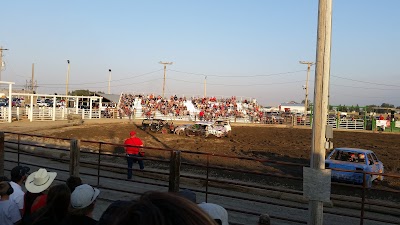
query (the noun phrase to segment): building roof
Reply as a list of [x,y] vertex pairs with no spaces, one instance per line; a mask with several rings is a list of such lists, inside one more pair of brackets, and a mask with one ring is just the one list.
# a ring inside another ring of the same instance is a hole
[[120,98],[120,95],[112,94],[94,93],[97,95],[103,97],[103,102],[105,99],[111,102],[118,103]]

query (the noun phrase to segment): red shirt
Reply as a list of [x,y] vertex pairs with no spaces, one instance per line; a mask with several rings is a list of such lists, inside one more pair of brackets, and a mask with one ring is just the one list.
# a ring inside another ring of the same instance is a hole
[[[143,142],[137,137],[133,137],[126,139],[124,143],[125,145],[142,146],[143,146]],[[126,154],[138,154],[140,149],[141,148],[135,147],[130,147],[126,146],[125,148]]]
[[47,194],[43,194],[43,195],[37,197],[34,202],[31,208],[31,213],[33,213],[39,209],[45,206],[46,204],[47,198]]

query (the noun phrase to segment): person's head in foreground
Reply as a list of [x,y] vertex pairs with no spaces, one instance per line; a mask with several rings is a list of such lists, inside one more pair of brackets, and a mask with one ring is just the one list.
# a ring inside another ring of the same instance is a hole
[[128,225],[132,224],[137,225],[216,225],[216,222],[206,213],[202,210],[193,202],[175,194],[160,192],[146,192],[136,203],[132,203],[126,210],[119,215],[119,219],[113,225]]
[[41,167],[38,171],[34,172],[28,176],[25,182],[25,186],[27,190],[28,191],[32,193],[40,193],[47,190],[50,186],[54,180],[58,173],[54,172],[49,172],[45,169]]
[[217,223],[219,225],[229,225],[228,220],[228,214],[226,210],[226,209],[219,205],[211,203],[206,203],[202,202],[204,203],[198,204],[198,206],[214,219]]
[[72,192],[71,197],[71,208],[70,213],[73,215],[87,216],[92,217],[92,213],[94,209],[96,199],[100,193],[100,190],[91,186],[87,184],[83,184],[81,185],[76,187],[74,191]]

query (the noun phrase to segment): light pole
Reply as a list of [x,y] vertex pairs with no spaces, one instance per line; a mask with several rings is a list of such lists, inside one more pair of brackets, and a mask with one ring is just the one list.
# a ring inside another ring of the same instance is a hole
[[67,67],[67,71],[66,86],[66,95],[68,95],[68,87],[69,83],[70,69],[70,60],[67,60],[68,66]]
[[8,49],[3,49],[1,46],[0,49],[0,81],[2,81],[1,73],[3,69],[3,64],[4,66],[2,58],[3,57],[2,52],[3,54],[3,50],[10,50]]
[[298,62],[301,64],[306,64],[308,65],[307,70],[307,74],[305,90],[305,103],[304,101],[305,110],[304,114],[307,115],[308,107],[308,83],[310,71],[311,66],[315,64],[314,62],[300,61]]
[[174,63],[172,62],[164,62],[160,61],[159,63],[164,65],[164,77],[163,84],[162,97],[165,98],[165,90],[166,74],[166,67],[167,65],[171,65]]
[[108,94],[111,94],[110,91],[111,75],[111,69],[109,69],[109,73],[108,86]]

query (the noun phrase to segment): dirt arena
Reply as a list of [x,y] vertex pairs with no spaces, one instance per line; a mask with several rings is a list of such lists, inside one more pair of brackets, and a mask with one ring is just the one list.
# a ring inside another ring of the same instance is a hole
[[[14,131],[24,133],[39,134],[62,138],[73,138],[87,140],[110,142],[120,144],[128,137],[131,130],[137,131],[137,136],[144,140],[145,146],[163,148],[186,150],[244,157],[264,158],[273,160],[293,162],[305,164],[309,163],[311,144],[311,129],[276,127],[265,125],[232,124],[232,136],[223,138],[209,137],[208,138],[179,136],[172,134],[155,133],[139,129],[141,121],[137,120],[132,123],[126,121],[114,120],[102,120],[101,122],[91,121],[80,126],[72,126],[63,121],[58,121],[58,125],[52,125],[53,122],[41,122],[47,124],[42,128],[39,122],[34,122],[39,125],[28,125],[29,129],[21,122],[14,123],[18,126],[11,126],[3,127],[3,130]],[[385,172],[396,174],[400,174],[400,134],[388,133],[357,132],[347,131],[334,131],[334,147],[349,147],[369,149],[374,151],[385,166]],[[218,163],[225,166],[229,166],[233,160],[220,158]],[[399,180],[383,186],[398,186]],[[248,165],[246,167],[252,167]]]

